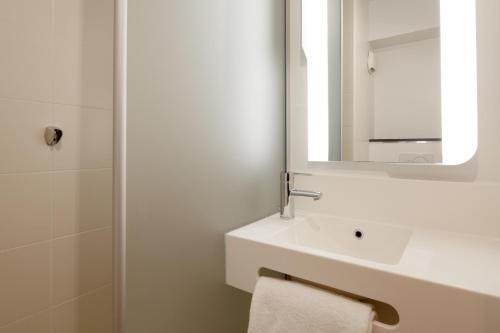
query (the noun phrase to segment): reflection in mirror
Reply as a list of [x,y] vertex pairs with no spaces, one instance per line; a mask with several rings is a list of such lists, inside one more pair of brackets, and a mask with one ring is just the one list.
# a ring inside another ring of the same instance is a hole
[[477,104],[475,24],[475,0],[302,0],[302,46],[307,65],[308,119],[309,161],[370,161],[377,162],[462,164],[473,156],[477,146]]

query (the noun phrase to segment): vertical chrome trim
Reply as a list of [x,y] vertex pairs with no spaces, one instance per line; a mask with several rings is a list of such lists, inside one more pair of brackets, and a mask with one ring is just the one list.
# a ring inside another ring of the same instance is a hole
[[113,297],[113,333],[124,333],[125,329],[124,325],[125,321],[126,297],[126,228],[126,133],[127,67],[127,0],[115,0],[115,6],[114,61],[114,149],[113,158],[114,162],[113,201],[113,248],[114,252],[113,259],[113,280],[114,284]]

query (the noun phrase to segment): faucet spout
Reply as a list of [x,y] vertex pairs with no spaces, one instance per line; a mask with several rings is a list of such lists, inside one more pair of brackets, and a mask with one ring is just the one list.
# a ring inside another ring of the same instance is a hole
[[290,196],[299,197],[304,197],[311,198],[316,201],[320,200],[322,197],[322,192],[308,191],[296,189],[291,189],[290,192]]
[[281,175],[281,218],[286,219],[292,219],[295,217],[294,198],[297,197],[304,197],[311,198],[316,201],[322,199],[322,193],[320,192],[310,191],[295,189],[294,184],[294,179],[296,175],[310,176],[310,174],[302,174],[284,171]]

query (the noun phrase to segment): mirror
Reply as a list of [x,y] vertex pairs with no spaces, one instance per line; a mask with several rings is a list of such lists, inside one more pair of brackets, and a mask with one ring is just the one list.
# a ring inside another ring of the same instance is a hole
[[399,163],[462,164],[473,157],[477,148],[477,100],[475,0],[302,0],[302,48],[307,70],[308,150],[309,161],[365,161]]

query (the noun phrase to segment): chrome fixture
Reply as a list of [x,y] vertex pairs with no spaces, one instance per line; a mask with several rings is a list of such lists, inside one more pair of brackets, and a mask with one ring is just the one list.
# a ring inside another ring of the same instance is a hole
[[285,171],[281,173],[281,218],[286,219],[293,219],[295,216],[294,201],[294,197],[306,197],[314,199],[315,201],[320,200],[322,196],[321,192],[308,191],[295,189],[294,183],[294,179],[296,175],[303,176],[311,176],[311,174],[302,173],[298,173],[288,172]]
[[62,138],[63,134],[63,132],[60,128],[54,127],[50,126],[52,127],[47,127],[45,130],[45,140],[48,146],[54,146],[58,144]]

